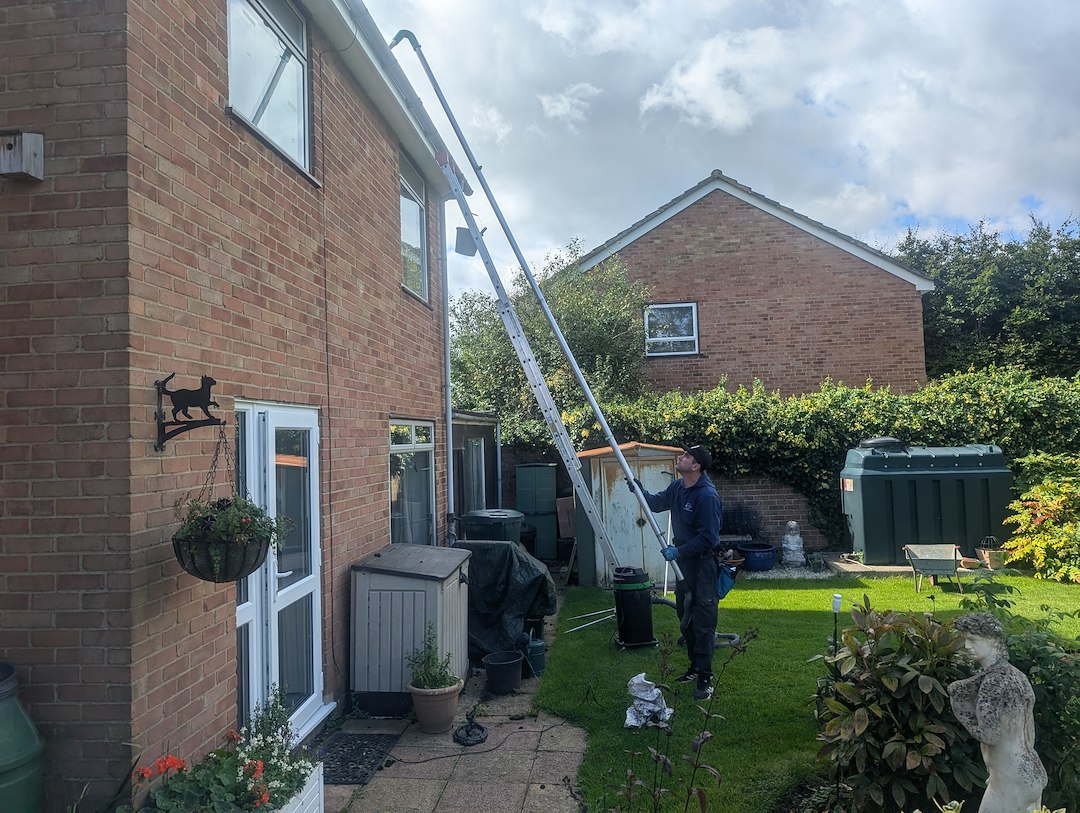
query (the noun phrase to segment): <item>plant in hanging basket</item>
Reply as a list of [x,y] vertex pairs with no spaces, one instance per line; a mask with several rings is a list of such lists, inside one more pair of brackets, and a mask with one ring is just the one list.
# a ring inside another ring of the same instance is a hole
[[291,528],[288,518],[275,518],[250,500],[238,495],[207,501],[195,499],[176,506],[180,527],[173,535],[172,540],[176,557],[185,571],[203,580],[219,583],[231,582],[245,577],[261,566],[271,545],[277,549]]

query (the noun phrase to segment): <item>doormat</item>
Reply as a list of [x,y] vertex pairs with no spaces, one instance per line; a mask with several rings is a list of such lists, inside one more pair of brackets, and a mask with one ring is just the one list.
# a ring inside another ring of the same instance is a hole
[[324,764],[324,783],[342,785],[365,785],[370,781],[398,740],[398,734],[367,733],[338,731],[315,749],[315,754]]

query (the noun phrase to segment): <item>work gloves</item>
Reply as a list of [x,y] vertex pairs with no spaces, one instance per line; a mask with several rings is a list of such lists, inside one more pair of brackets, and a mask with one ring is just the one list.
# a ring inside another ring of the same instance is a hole
[[[645,489],[641,483],[637,478],[633,478],[633,483],[637,485],[638,489],[640,489],[642,493],[645,493]],[[634,488],[629,479],[626,480],[629,491],[634,494]]]
[[674,561],[677,557],[677,548],[671,544],[662,549],[663,558],[669,562]]

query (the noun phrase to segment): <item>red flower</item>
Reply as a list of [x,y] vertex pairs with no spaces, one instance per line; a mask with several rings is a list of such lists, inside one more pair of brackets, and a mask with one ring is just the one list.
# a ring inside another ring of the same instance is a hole
[[243,769],[250,774],[253,780],[257,780],[260,779],[264,771],[264,764],[262,760],[249,760]]
[[164,774],[171,770],[181,771],[186,769],[186,762],[180,758],[170,754],[157,759],[154,764],[154,773],[160,775]]
[[238,743],[242,740],[242,736],[235,728],[231,728],[226,732],[225,737],[226,741],[233,743]]
[[259,807],[265,804],[269,801],[269,797],[268,786],[256,784],[252,786],[252,792],[258,795],[254,802],[254,807]]
[[133,774],[133,778],[136,784],[140,784],[150,778],[152,774],[151,769],[144,767],[135,770]]

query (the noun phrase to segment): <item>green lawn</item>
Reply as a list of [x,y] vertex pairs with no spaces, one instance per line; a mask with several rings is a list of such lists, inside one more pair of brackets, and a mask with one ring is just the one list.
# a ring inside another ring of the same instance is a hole
[[[850,621],[849,610],[866,593],[875,608],[932,612],[942,619],[959,614],[961,597],[952,584],[932,588],[926,580],[922,594],[915,593],[911,577],[873,578],[838,577],[824,580],[741,580],[720,605],[719,630],[741,633],[754,627],[759,637],[726,668],[711,709],[724,717],[708,721],[714,739],[704,746],[705,761],[721,771],[721,784],[699,772],[696,784],[707,787],[709,811],[760,813],[767,811],[800,778],[815,772],[816,733],[812,701],[816,678],[824,672],[821,662],[807,663],[812,656],[823,653],[833,635],[832,593],[843,595],[840,629]],[[579,779],[591,810],[606,810],[617,805],[614,783],[625,782],[627,768],[652,788],[653,767],[647,756],[648,746],[669,754],[676,768],[675,787],[662,810],[682,810],[690,770],[683,759],[704,721],[691,696],[692,684],[673,685],[664,698],[676,711],[671,723],[676,735],[661,740],[655,732],[624,729],[628,679],[643,671],[650,680],[659,681],[663,654],[652,647],[622,651],[615,643],[615,621],[605,621],[571,633],[566,631],[593,618],[571,620],[574,616],[614,606],[613,592],[592,588],[569,588],[559,617],[556,637],[535,699],[538,706],[587,728],[589,745]],[[1016,576],[997,579],[1020,589],[1013,611],[1031,618],[1044,617],[1041,605],[1068,611],[1080,606],[1080,587]],[[654,634],[671,642],[678,633],[675,610],[659,605],[653,607]],[[669,679],[682,673],[687,665],[684,648],[676,646],[668,661]],[[1080,620],[1073,618],[1056,630],[1070,638],[1080,636]],[[717,650],[716,669],[722,665],[725,650]],[[652,809],[644,799],[634,810]]]

